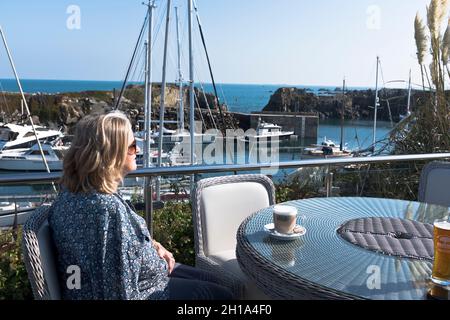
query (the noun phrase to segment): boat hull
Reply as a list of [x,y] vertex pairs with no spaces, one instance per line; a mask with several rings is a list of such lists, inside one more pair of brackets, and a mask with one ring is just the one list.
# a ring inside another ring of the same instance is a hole
[[[0,170],[15,171],[47,171],[42,160],[28,160],[12,159],[8,159],[0,158]],[[47,161],[50,171],[62,171],[63,167],[62,161]]]
[[299,157],[302,159],[320,159],[339,158],[349,158],[353,157],[353,154],[343,154],[339,155],[333,154],[329,155],[311,154],[303,154]]
[[290,133],[289,133],[277,135],[262,135],[250,136],[246,136],[240,140],[244,140],[248,142],[251,141],[269,141],[267,142],[278,140],[278,141],[282,141],[289,140],[293,133],[294,132]]

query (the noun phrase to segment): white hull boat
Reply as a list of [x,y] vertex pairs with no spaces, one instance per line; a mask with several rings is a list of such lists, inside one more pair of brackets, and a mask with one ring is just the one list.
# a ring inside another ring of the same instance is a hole
[[271,141],[276,139],[281,140],[289,139],[290,136],[294,134],[294,131],[283,131],[281,126],[272,123],[262,122],[260,118],[256,130],[256,134],[251,135],[247,135],[243,140],[250,141],[261,140],[266,139],[267,141]]
[[[25,149],[6,150],[1,152],[0,157],[0,170],[19,171],[47,171],[37,144],[32,147],[33,148]],[[63,156],[68,147],[53,147],[47,144],[43,144],[42,147],[48,166],[51,171],[62,171],[63,167]]]
[[59,131],[55,130],[51,130],[47,128],[39,126],[35,126],[36,130],[36,134],[34,132],[32,126],[26,125],[8,124],[0,126],[0,150],[4,150],[23,149],[32,147],[36,143],[36,135],[40,139],[41,143],[45,142],[49,143],[54,141],[57,139],[62,137],[64,135]]
[[351,151],[346,149],[340,150],[333,141],[329,140],[325,137],[323,141],[320,145],[314,145],[308,148],[305,148],[301,156],[302,159],[308,159],[329,158],[345,158],[354,157]]

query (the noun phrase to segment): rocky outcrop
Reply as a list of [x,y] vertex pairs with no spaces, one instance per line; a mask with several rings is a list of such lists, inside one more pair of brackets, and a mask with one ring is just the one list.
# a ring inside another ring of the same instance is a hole
[[[293,112],[316,113],[323,119],[340,119],[343,112],[346,119],[353,119],[372,120],[374,115],[375,90],[363,90],[347,91],[344,98],[338,89],[331,91],[323,89],[317,94],[311,92],[304,89],[290,88],[279,88],[271,97],[263,112],[281,112],[286,113]],[[379,105],[377,118],[380,120],[391,121],[400,121],[400,116],[406,114],[408,91],[403,89],[383,89],[379,91]],[[411,110],[414,110],[418,102],[423,99],[425,94],[421,91],[413,91],[411,98]]]
[[[119,92],[99,91],[87,91],[89,92],[54,94],[39,94],[25,95],[32,115],[36,116],[36,122],[55,128],[62,128],[69,133],[73,127],[83,116],[94,113],[105,113],[111,111],[115,104]],[[195,88],[196,104],[200,109],[196,108],[196,120],[204,119],[204,129],[215,128],[214,124],[231,128],[237,125],[236,120],[227,111],[226,106],[222,105],[220,107],[224,117],[220,117],[219,107],[214,96],[204,92]],[[144,86],[130,85],[125,92],[124,96],[121,100],[120,109],[127,114],[136,128],[144,115],[144,99],[145,95]],[[24,120],[20,111],[20,94],[8,93],[4,96],[6,103],[2,104],[3,116],[3,122],[15,122]],[[166,88],[165,105],[165,120],[176,120],[180,94],[178,86],[168,84]],[[152,119],[159,119],[159,113],[161,101],[161,86],[157,84],[152,86]],[[183,91],[183,101],[185,106],[189,106],[189,92],[186,86]],[[189,108],[185,107],[185,122],[188,126]],[[175,126],[174,124],[166,124],[168,128]]]

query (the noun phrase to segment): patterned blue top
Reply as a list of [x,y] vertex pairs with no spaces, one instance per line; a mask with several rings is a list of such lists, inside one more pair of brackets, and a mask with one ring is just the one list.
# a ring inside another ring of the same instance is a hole
[[[110,195],[92,192],[87,194],[62,191],[53,204],[49,214],[49,222],[58,255],[58,274],[60,281],[63,299],[81,299],[85,300],[98,299],[168,299],[168,267],[166,261],[159,257],[154,247],[144,219],[137,215],[123,199],[117,194]],[[67,284],[74,282],[74,271],[68,266],[79,266],[81,273],[80,282],[80,288],[71,289],[75,286]]]

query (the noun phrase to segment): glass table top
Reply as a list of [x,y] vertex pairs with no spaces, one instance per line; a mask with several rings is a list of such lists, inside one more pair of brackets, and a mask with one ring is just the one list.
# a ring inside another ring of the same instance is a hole
[[416,202],[389,199],[367,198],[314,198],[283,203],[298,208],[299,215],[305,218],[297,220],[306,228],[306,233],[297,239],[288,241],[279,240],[271,236],[264,230],[264,226],[273,222],[271,207],[261,210],[247,220],[244,230],[244,237],[250,244],[253,250],[270,264],[274,264],[291,275],[333,290],[368,299],[425,299],[429,288],[432,263],[427,261],[395,257],[367,250],[347,242],[337,234],[337,229],[346,222],[353,219],[367,217],[390,217],[408,219],[432,224],[434,220],[448,216],[448,208]]

